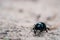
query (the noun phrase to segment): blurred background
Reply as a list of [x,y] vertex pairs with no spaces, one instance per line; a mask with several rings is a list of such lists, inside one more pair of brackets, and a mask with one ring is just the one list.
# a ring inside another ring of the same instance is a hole
[[[0,0],[0,40],[60,40],[59,38],[60,36],[60,26],[59,28],[60,24],[60,0]],[[48,33],[44,32],[41,36],[42,37],[37,37],[33,36],[33,32],[31,32],[31,29],[34,27],[32,26],[38,22],[42,22],[46,23],[47,27],[51,27],[47,25],[55,26],[57,29],[49,31]]]

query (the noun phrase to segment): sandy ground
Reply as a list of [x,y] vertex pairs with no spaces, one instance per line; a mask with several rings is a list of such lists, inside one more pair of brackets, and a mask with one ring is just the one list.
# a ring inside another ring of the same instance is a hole
[[[60,0],[0,0],[0,40],[60,40]],[[45,22],[47,26],[47,27],[51,27],[51,26],[56,27],[56,29],[49,31],[47,32],[49,33],[43,32],[40,37],[36,36],[32,36],[34,35],[33,32],[34,31],[31,31],[33,27],[33,25],[37,23],[38,22]],[[49,24],[50,26],[48,26]]]

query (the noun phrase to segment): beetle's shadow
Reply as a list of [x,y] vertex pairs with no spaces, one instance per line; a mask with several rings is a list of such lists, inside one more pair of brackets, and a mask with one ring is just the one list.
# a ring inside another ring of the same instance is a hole
[[38,32],[35,36],[35,34],[32,36],[37,37],[44,37],[46,33],[47,32],[41,32],[39,34]]

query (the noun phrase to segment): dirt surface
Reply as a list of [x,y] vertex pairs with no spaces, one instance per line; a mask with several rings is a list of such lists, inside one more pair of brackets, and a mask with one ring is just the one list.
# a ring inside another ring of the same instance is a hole
[[[0,0],[0,40],[60,40],[60,0]],[[34,24],[38,23],[36,22],[42,22],[46,23],[47,27],[54,28],[49,31],[47,32],[49,33],[43,32],[40,37],[36,36],[35,37],[33,31],[31,31],[34,26]]]

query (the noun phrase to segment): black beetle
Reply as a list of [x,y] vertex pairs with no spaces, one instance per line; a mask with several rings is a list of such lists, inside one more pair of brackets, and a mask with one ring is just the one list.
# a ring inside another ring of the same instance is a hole
[[34,31],[34,33],[35,35],[38,29],[40,32],[40,33],[44,31],[48,32],[47,29],[49,30],[49,28],[45,26],[47,25],[43,22],[39,22],[37,23],[36,23],[33,29]]

